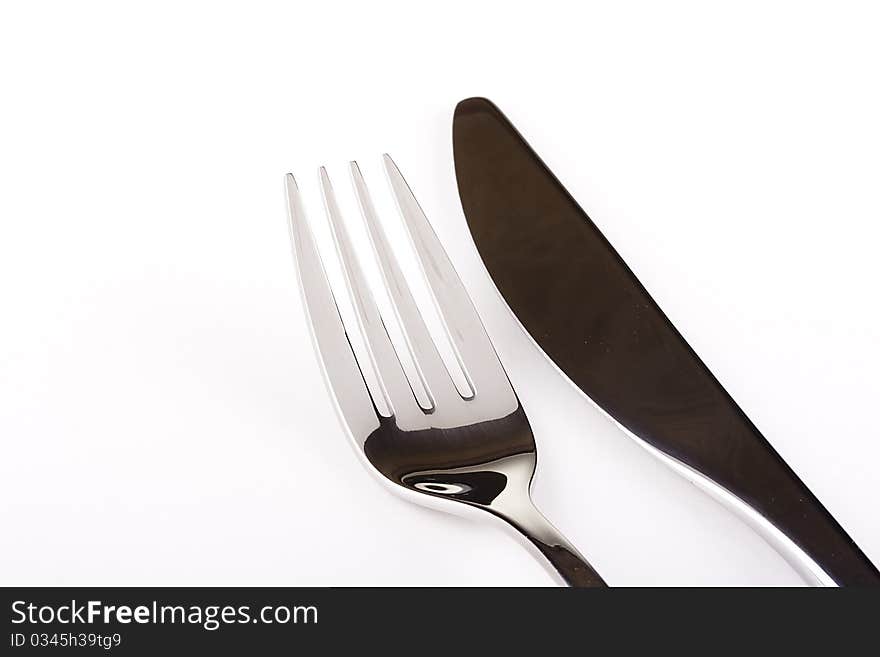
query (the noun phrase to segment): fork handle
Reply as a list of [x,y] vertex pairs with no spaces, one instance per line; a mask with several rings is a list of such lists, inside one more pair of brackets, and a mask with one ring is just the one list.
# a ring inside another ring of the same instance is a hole
[[606,583],[591,565],[575,550],[569,545],[547,544],[537,540],[528,538],[546,559],[567,586],[579,588],[588,588],[607,587]]
[[523,504],[508,514],[503,512],[498,514],[517,531],[541,555],[543,564],[568,587],[586,588],[607,587],[606,583],[598,573],[578,551],[528,499],[528,504]]

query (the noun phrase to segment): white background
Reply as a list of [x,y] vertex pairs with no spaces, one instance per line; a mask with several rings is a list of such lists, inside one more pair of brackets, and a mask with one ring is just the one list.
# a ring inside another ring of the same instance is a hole
[[875,562],[880,562],[877,401],[880,396],[880,309],[877,304],[880,155],[879,21],[872,3],[711,3],[596,6],[545,1],[538,3],[416,2],[3,3],[0,27],[0,584],[126,585],[545,585],[551,581],[527,552],[494,526],[428,511],[392,497],[363,470],[344,437],[320,378],[299,299],[287,235],[282,179],[288,169],[297,174],[317,231],[325,231],[314,169],[328,164],[347,211],[354,207],[345,173],[347,160],[359,158],[376,197],[387,197],[378,155],[390,151],[407,176],[469,289],[529,414],[540,448],[535,500],[613,585],[792,585],[801,581],[751,530],[646,454],[572,391],[520,332],[498,297],[472,245],[456,194],[450,123],[457,100],[483,94],[498,103],[578,199],[705,361],[775,446]]

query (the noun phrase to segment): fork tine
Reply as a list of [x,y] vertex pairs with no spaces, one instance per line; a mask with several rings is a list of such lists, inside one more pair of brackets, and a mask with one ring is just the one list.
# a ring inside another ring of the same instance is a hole
[[340,260],[346,285],[352,299],[358,324],[365,339],[370,361],[377,378],[388,409],[400,421],[412,420],[415,411],[422,412],[418,407],[423,403],[430,409],[430,400],[418,400],[414,391],[410,385],[382,320],[377,306],[355,254],[338,206],[331,182],[325,168],[321,167],[319,172],[325,207]]
[[472,302],[446,253],[406,181],[389,155],[384,153],[383,161],[396,202],[418,256],[438,310],[445,324],[460,364],[476,397],[485,394],[494,394],[500,398],[506,393],[512,393],[510,383]]
[[456,401],[459,395],[467,399],[473,396],[470,390],[458,391],[434,343],[396,259],[393,255],[386,234],[379,221],[363,176],[357,163],[353,161],[349,165],[354,188],[373,248],[379,263],[385,285],[393,301],[394,311],[401,326],[419,375],[435,406]]
[[290,236],[294,253],[298,279],[312,338],[330,395],[336,405],[353,440],[360,436],[367,436],[379,426],[375,408],[348,338],[305,215],[297,185],[292,174],[286,174],[286,185]]

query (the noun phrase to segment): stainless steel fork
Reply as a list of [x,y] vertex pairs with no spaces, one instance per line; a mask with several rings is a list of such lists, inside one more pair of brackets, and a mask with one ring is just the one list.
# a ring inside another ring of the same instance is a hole
[[[463,394],[454,383],[425,324],[386,237],[356,162],[350,164],[355,193],[386,285],[416,371],[417,385],[411,384],[383,322],[347,232],[326,169],[320,169],[320,180],[326,209],[358,327],[344,327],[310,228],[306,221],[297,185],[291,173],[286,178],[291,234],[301,289],[316,349],[330,391],[343,424],[358,453],[374,473],[396,493],[418,503],[454,512],[481,510],[511,526],[564,583],[573,586],[605,586],[603,580],[577,551],[532,504],[529,491],[536,464],[536,448],[529,422],[462,283],[402,175],[388,155],[383,157],[392,191],[470,391]],[[360,330],[370,362],[359,362],[347,335]],[[371,391],[362,372],[369,367],[380,384]],[[415,389],[426,390],[427,396],[418,400]]]

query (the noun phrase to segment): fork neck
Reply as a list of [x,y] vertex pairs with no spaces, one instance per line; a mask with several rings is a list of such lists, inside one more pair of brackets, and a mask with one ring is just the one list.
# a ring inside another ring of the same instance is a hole
[[503,491],[488,504],[482,506],[504,522],[536,555],[548,571],[561,583],[573,587],[604,587],[608,585],[583,556],[537,508],[531,500],[530,487],[535,465],[535,454],[531,453],[518,455],[499,461],[493,469],[505,475],[508,481]]

